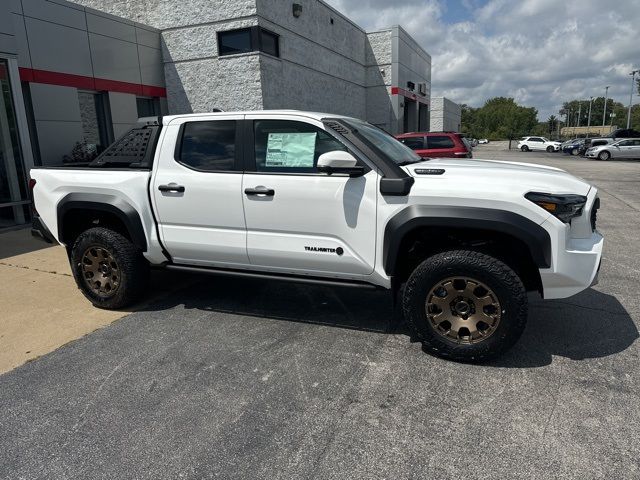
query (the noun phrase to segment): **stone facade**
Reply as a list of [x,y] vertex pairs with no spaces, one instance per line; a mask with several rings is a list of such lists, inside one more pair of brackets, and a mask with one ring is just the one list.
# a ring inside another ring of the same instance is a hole
[[430,118],[430,131],[450,131],[459,132],[461,127],[461,106],[444,97],[435,97],[431,99],[432,103],[432,108]]
[[[347,115],[366,119],[392,133],[418,129],[420,123],[424,124],[430,95],[431,57],[401,28],[396,26],[383,31],[368,33],[321,0],[297,0],[303,10],[298,17],[293,15],[291,3],[278,0],[76,0],[77,3],[147,24],[162,31],[164,72],[170,113],[202,112],[217,108],[229,110],[276,109],[300,109]],[[258,25],[278,35],[280,55],[276,57],[260,52],[223,56],[218,55],[217,32]],[[422,95],[416,87],[421,83],[427,85]],[[406,88],[410,83],[416,86],[414,90]]]

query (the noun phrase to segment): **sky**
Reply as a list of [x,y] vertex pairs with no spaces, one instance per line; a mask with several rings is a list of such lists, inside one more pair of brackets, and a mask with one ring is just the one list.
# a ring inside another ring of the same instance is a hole
[[[543,121],[553,114],[557,116],[563,102],[575,99],[604,96],[605,86],[610,85],[609,96],[628,106],[631,87],[630,71],[640,68],[640,0],[402,0],[325,0],[331,5],[368,31],[399,24],[432,56],[432,96],[445,96],[457,102],[479,107],[489,98],[496,96],[514,97],[521,105],[537,107],[539,120]],[[640,103],[640,97],[634,93],[634,104]]]

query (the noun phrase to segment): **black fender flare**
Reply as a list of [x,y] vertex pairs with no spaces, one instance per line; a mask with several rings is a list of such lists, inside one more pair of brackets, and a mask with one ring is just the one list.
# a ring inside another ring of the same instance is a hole
[[114,214],[124,225],[128,232],[133,243],[144,252],[147,250],[147,241],[142,222],[138,211],[130,204],[125,200],[114,195],[94,193],[70,193],[61,199],[57,207],[58,235],[60,242],[67,244],[67,239],[64,238],[64,222],[70,219],[65,215],[72,210],[78,210],[82,211],[91,210],[95,210]]
[[547,231],[535,222],[514,212],[475,207],[435,206],[413,205],[405,208],[393,216],[386,225],[384,234],[383,255],[383,267],[388,276],[393,276],[396,271],[398,255],[401,244],[406,235],[418,227],[432,227],[465,228],[492,231],[508,234],[522,241],[528,248],[535,264],[540,268],[549,268],[551,263],[551,240]]

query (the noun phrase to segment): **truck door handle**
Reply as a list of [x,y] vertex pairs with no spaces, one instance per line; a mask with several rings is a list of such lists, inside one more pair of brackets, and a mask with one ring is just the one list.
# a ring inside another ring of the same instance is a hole
[[275,194],[275,190],[273,189],[262,186],[257,186],[259,187],[251,188],[246,188],[244,191],[246,195],[257,195],[274,196]]
[[160,185],[158,186],[158,190],[162,192],[175,192],[182,193],[185,191],[185,187],[181,185],[178,185],[174,183],[171,183],[167,185]]

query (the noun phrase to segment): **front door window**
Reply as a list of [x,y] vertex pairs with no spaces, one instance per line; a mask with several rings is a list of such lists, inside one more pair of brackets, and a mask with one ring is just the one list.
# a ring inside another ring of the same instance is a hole
[[26,186],[26,174],[21,153],[14,106],[9,76],[8,62],[0,58],[0,229],[24,223],[29,219],[28,207],[29,203]]

